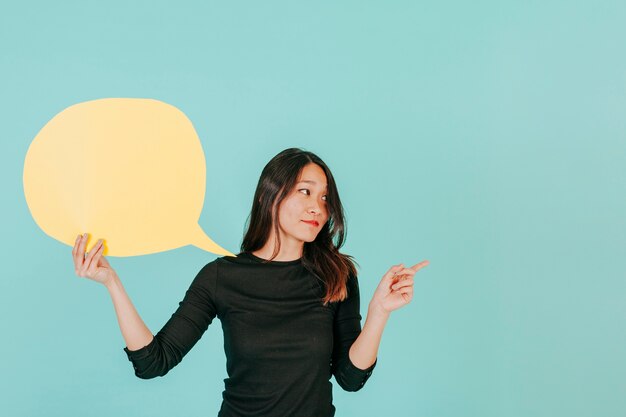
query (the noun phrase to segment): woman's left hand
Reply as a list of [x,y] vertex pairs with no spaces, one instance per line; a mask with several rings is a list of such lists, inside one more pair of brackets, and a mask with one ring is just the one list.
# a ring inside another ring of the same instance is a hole
[[413,294],[414,274],[420,269],[429,264],[429,260],[425,260],[408,268],[404,268],[404,264],[395,265],[388,270],[383,277],[376,290],[370,303],[370,308],[373,307],[382,312],[387,314],[406,305],[412,300]]

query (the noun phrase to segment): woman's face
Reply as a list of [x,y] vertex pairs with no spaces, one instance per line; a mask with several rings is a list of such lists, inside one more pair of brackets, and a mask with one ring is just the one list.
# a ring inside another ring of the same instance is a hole
[[310,163],[303,168],[292,192],[283,200],[278,210],[279,226],[281,242],[297,243],[310,242],[314,241],[316,237],[328,219],[328,212],[326,203],[327,179],[323,169],[316,164]]

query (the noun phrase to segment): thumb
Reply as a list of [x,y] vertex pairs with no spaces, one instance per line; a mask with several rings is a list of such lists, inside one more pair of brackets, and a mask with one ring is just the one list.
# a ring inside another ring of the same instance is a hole
[[99,264],[110,268],[110,265],[107,259],[103,256],[102,257],[101,255]]

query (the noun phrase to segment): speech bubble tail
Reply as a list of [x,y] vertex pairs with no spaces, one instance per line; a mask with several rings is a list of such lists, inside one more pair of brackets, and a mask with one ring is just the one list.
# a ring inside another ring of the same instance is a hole
[[236,255],[216,244],[202,229],[198,224],[194,229],[191,237],[192,241],[189,243],[199,248],[212,253],[224,256],[231,256],[235,257]]

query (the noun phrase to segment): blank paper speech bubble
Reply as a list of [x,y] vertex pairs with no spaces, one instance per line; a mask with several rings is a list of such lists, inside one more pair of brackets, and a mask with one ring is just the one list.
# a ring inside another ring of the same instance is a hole
[[25,158],[23,179],[26,201],[36,223],[47,235],[73,247],[77,234],[88,232],[93,238],[89,250],[99,237],[106,241],[104,255],[119,256],[133,256],[160,252],[191,244],[215,254],[234,256],[207,236],[197,223],[205,201],[206,163],[200,140],[190,120],[177,108],[157,100],[130,98],[108,98],[80,103],[66,108],[47,123],[31,143]]

